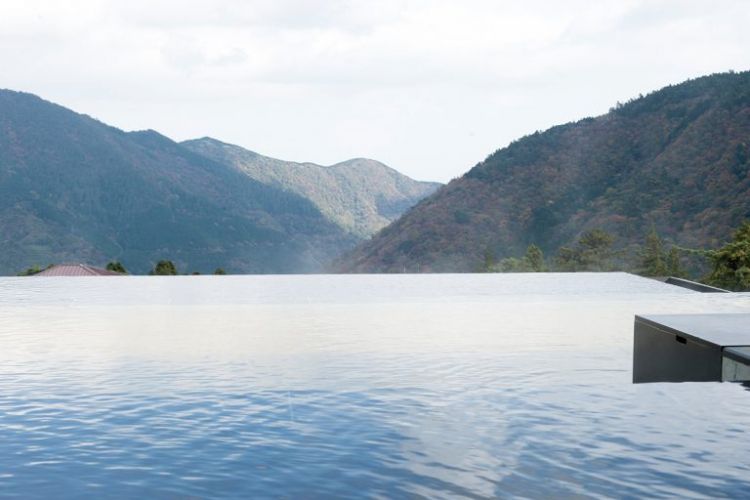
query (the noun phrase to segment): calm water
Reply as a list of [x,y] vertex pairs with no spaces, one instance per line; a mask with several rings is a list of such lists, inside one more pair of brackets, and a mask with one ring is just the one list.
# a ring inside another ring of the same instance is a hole
[[0,278],[0,496],[38,498],[94,496],[99,498],[272,497],[669,497],[748,496],[750,492],[750,393],[739,384],[631,384],[633,314],[638,313],[750,311],[750,295],[699,294],[624,274],[446,275],[74,278]]

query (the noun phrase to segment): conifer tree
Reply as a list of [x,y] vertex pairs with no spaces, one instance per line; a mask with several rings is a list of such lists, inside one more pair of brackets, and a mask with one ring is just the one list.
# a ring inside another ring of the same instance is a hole
[[111,261],[106,265],[106,269],[110,271],[116,272],[122,274],[128,274],[128,272],[124,266],[118,261]]
[[532,243],[528,247],[524,259],[526,262],[530,271],[541,272],[545,270],[544,260],[544,256],[542,250],[536,245]]
[[746,221],[741,226],[733,235],[733,240],[721,248],[707,253],[713,264],[713,270],[708,280],[711,285],[734,290],[750,290],[750,222]]
[[561,271],[607,271],[613,268],[612,259],[615,255],[613,248],[614,236],[607,232],[601,229],[593,229],[582,234],[574,248],[562,247],[558,250],[556,264]]
[[668,254],[666,266],[668,275],[676,277],[683,278],[687,276],[687,273],[683,267],[680,258],[680,254],[678,248],[673,245]]
[[667,268],[665,264],[663,242],[653,225],[647,237],[643,248],[641,265],[642,269],[641,273],[645,276],[663,276],[667,274]]
[[154,275],[177,275],[178,273],[175,265],[172,261],[168,260],[160,260],[149,274]]

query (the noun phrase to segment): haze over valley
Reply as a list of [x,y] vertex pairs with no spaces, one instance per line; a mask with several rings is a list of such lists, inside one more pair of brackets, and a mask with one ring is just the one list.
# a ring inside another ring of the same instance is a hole
[[159,260],[172,259],[183,272],[210,272],[218,267],[232,273],[382,272],[466,272],[491,269],[492,262],[521,256],[529,245],[538,247],[550,264],[588,231],[603,231],[618,258],[604,267],[638,271],[647,232],[654,231],[675,249],[708,249],[721,245],[750,213],[749,159],[750,150],[750,72],[733,72],[696,78],[614,106],[608,113],[529,135],[494,153],[440,190],[440,184],[413,180],[375,160],[358,158],[327,166],[278,160],[208,137],[178,143],[154,131],[125,132],[26,93],[0,90],[0,226],[3,234],[0,273],[14,274],[25,268],[69,261],[90,263],[123,262],[130,272],[145,273]]
[[587,231],[604,230],[620,257],[606,268],[641,272],[642,248],[649,232],[653,230],[675,248],[709,249],[722,245],[750,214],[750,72],[710,75],[677,84],[614,106],[607,114],[583,119],[522,137],[492,154],[432,196],[425,199],[390,226],[341,260],[338,265],[340,270],[363,272],[469,272],[481,269],[488,258],[495,260],[522,256],[529,244],[539,247],[552,263],[562,249],[572,249]]
[[0,95],[0,274],[14,274],[29,267],[65,262],[83,262],[103,265],[110,261],[122,261],[132,273],[146,273],[159,259],[173,260],[183,272],[211,272],[218,267],[234,273],[322,272],[332,259],[396,218],[399,214],[438,187],[437,183],[417,182],[374,160],[354,159],[327,168],[311,164],[295,164],[265,157],[209,138],[180,144],[154,131],[125,132],[29,94],[5,90]]
[[524,498],[747,498],[749,490],[747,428],[750,399],[750,4],[745,0],[173,0],[3,0],[0,26],[0,498]]

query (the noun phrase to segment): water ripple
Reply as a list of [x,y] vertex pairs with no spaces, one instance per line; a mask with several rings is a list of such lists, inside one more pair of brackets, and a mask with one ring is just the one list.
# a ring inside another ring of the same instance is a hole
[[26,498],[98,496],[110,498],[300,497],[309,498],[392,497],[466,498],[521,497],[742,497],[749,491],[750,443],[743,439],[750,413],[750,400],[744,386],[729,384],[630,384],[633,313],[746,309],[744,296],[718,298],[686,293],[655,282],[618,274],[574,280],[564,275],[535,276],[530,282],[503,276],[378,277],[283,277],[183,280],[0,280],[0,496]]

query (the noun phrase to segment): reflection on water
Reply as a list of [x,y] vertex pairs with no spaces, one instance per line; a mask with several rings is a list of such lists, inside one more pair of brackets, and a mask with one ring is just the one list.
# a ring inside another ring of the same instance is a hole
[[700,294],[623,274],[539,275],[325,276],[62,278],[0,278],[0,492],[7,497],[65,497],[100,494],[107,497],[248,496],[350,497],[355,496],[530,496],[744,496],[750,486],[750,441],[743,437],[750,420],[750,397],[739,384],[631,384],[633,313],[748,311],[749,295]]

